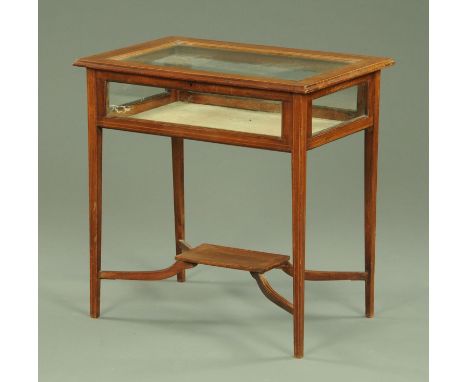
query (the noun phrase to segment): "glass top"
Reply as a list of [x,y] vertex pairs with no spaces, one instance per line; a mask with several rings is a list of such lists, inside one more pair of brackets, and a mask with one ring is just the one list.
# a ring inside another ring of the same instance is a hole
[[137,55],[123,57],[121,61],[134,62],[158,66],[171,67],[237,75],[273,78],[287,80],[298,81],[349,65],[351,62],[308,58],[289,55],[282,55],[215,48],[211,48],[180,44]]

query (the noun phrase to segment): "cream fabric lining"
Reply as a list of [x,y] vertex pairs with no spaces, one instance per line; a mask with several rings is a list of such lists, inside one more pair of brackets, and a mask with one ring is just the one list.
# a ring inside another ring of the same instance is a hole
[[[223,129],[233,131],[253,133],[281,137],[281,113],[276,113],[259,111],[255,111],[219,106],[190,103],[178,101],[130,116],[133,118],[190,125],[218,129]],[[341,121],[313,118],[312,123],[313,133],[338,125]]]

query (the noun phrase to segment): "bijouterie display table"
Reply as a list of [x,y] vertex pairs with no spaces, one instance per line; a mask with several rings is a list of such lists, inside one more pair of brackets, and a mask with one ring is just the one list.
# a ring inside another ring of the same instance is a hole
[[[90,315],[96,319],[100,314],[100,284],[102,279],[136,280],[161,280],[177,275],[177,281],[185,282],[186,270],[201,264],[250,272],[265,296],[277,305],[293,315],[294,329],[294,357],[303,357],[304,318],[304,281],[309,280],[362,280],[365,284],[365,308],[367,318],[374,314],[374,275],[380,70],[394,63],[393,59],[195,39],[182,37],[169,37],[80,59],[74,65],[87,67],[90,240]],[[260,252],[205,243],[192,248],[185,240],[184,203],[184,139],[188,139],[286,152],[291,155],[292,189],[292,256]],[[103,129],[113,129],[172,137],[172,151],[176,254],[174,263],[165,269],[144,271],[101,271],[102,157]],[[363,271],[344,272],[305,270],[306,159],[307,151],[341,138],[364,131],[365,193],[365,266]],[[293,278],[293,298],[292,303],[276,292],[266,279],[265,272],[279,268]]]

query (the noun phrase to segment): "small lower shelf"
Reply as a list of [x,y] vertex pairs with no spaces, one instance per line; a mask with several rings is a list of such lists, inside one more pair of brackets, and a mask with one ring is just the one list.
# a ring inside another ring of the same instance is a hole
[[241,270],[258,273],[262,273],[285,264],[289,261],[289,256],[248,250],[221,246],[206,243],[184,252],[176,256],[176,260],[194,264],[200,264]]

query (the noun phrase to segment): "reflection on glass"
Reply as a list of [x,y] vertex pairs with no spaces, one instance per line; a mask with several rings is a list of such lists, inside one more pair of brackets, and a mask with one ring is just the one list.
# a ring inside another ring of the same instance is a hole
[[281,114],[281,102],[251,98],[187,91],[183,90],[167,89],[120,83],[108,82],[107,117],[122,117],[172,123],[250,133],[281,137]]
[[183,44],[173,46],[138,55],[123,58],[124,61],[138,62],[151,65],[164,66],[231,74],[266,77],[297,81],[320,74],[324,72],[343,67],[350,62],[314,59],[292,56],[265,54],[214,48],[197,47]]
[[313,100],[312,103],[312,134],[316,134],[320,132],[354,120],[367,114],[367,83],[356,85]]

